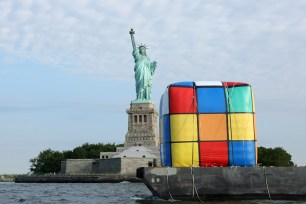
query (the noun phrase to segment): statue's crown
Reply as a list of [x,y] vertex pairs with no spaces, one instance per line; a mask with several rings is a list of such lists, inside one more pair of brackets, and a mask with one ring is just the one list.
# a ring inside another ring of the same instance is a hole
[[145,44],[141,44],[137,46],[139,47],[138,48],[144,47],[142,48],[148,49],[147,45]]

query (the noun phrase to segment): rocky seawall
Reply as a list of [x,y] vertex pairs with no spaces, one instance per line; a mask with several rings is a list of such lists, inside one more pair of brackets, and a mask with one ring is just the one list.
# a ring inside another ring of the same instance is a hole
[[15,183],[113,183],[126,182],[124,181],[131,182],[142,182],[141,179],[140,179],[135,176],[112,175],[39,175],[35,176],[31,175],[33,176],[17,176],[15,179]]

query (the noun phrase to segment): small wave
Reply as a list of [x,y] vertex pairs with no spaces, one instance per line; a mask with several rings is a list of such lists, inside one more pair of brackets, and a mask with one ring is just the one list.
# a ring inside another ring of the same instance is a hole
[[129,200],[145,200],[143,198],[135,196],[133,196],[129,198],[131,199]]
[[19,199],[18,202],[25,202],[27,200],[23,199]]
[[155,196],[151,195],[150,196],[146,195],[135,195],[129,198],[132,200],[151,200],[149,201],[156,200],[161,200],[161,199]]
[[121,181],[123,182],[119,182],[124,184],[127,183],[132,183],[128,181]]
[[62,198],[58,200],[61,202],[64,202],[69,200]]

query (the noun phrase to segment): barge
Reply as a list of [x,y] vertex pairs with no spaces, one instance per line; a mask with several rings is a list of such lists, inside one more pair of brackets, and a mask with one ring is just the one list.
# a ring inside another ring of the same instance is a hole
[[145,167],[137,169],[137,177],[142,179],[145,184],[154,195],[160,198],[168,200],[208,200],[257,199],[290,200],[306,200],[306,167],[175,167]]

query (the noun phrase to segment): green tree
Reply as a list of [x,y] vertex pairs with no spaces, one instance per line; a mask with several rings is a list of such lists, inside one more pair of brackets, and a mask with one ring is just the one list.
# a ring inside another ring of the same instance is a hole
[[64,157],[66,159],[73,159],[74,158],[73,151],[69,150],[65,150],[67,151],[63,151]]
[[76,159],[84,159],[88,157],[86,156],[87,154],[86,150],[82,147],[77,147],[73,149],[73,158]]
[[283,167],[294,166],[294,164],[291,159],[292,159],[292,156],[285,150],[281,147],[270,148],[260,147],[258,149],[258,163],[262,165],[263,166],[270,166]]
[[100,152],[114,152],[116,151],[116,147],[115,144],[111,144],[109,143],[105,144],[101,143],[95,144],[90,144],[86,143],[81,146],[86,152],[86,158],[91,159],[99,158],[100,156]]
[[117,144],[116,147],[124,147],[124,144]]
[[64,159],[64,154],[58,151],[54,151],[50,149],[48,149],[39,153],[39,154],[36,158],[30,159],[31,167],[30,166],[30,171],[35,174],[54,173],[52,172],[58,173],[60,170],[61,160],[62,162],[65,158]]

